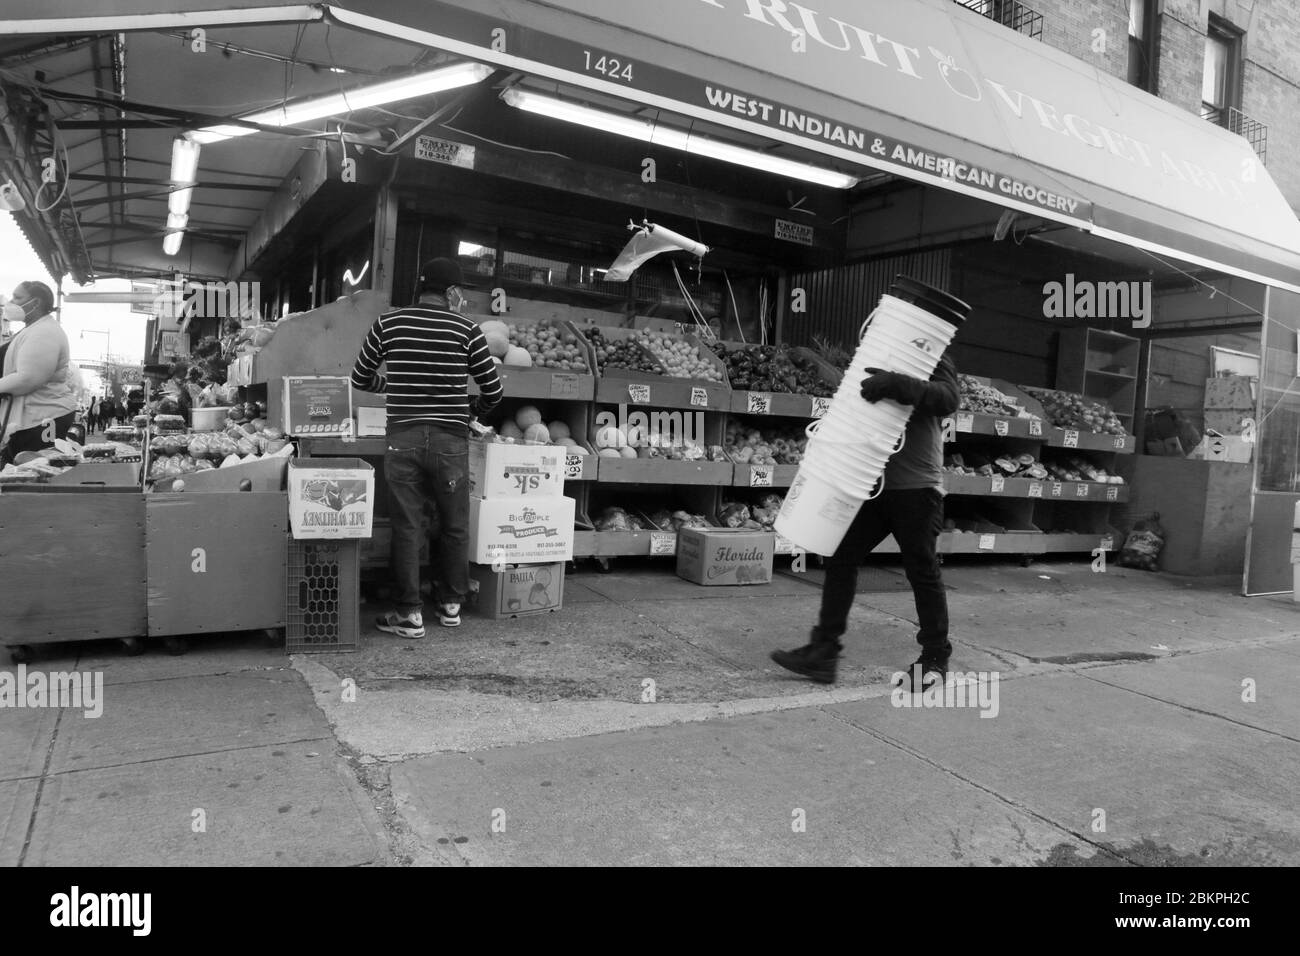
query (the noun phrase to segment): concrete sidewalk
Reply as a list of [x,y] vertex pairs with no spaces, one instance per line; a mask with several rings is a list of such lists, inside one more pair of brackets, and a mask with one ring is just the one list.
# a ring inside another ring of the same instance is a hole
[[[1300,862],[1300,819],[1292,795],[1300,781],[1300,701],[1289,690],[1300,677],[1300,612],[1289,600],[1240,598],[1228,582],[1186,580],[1119,569],[1093,575],[1087,562],[1019,566],[951,560],[946,568],[957,670],[998,674],[998,716],[984,719],[978,709],[892,707],[888,678],[915,658],[915,612],[902,575],[884,565],[863,575],[840,683],[829,689],[792,677],[767,660],[770,649],[804,642],[818,602],[818,574],[779,574],[770,587],[704,589],[677,579],[664,563],[569,576],[560,614],[497,623],[466,615],[464,626],[410,642],[370,631],[356,654],[286,657],[247,635],[209,641],[176,659],[155,650],[135,659],[93,645],[43,655],[31,668],[102,670],[108,683],[104,717],[90,720],[73,711],[0,711],[0,863],[620,864],[1294,864]],[[206,810],[207,833],[191,832],[195,809]]]

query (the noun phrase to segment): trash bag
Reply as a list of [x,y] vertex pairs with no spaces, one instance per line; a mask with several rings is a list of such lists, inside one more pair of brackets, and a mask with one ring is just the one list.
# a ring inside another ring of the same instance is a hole
[[1165,541],[1165,531],[1158,521],[1159,514],[1154,512],[1150,520],[1138,520],[1128,535],[1122,547],[1118,563],[1122,566],[1151,571],[1158,571],[1158,560]]

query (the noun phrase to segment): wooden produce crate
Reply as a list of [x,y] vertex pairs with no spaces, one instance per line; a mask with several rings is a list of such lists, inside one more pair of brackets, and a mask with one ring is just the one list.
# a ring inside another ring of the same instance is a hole
[[[683,339],[698,347],[703,358],[717,369],[722,378],[722,383],[701,379],[679,378],[621,369],[606,369],[604,373],[597,372],[596,400],[603,403],[621,405],[649,405],[674,408],[688,408],[701,411],[729,411],[731,404],[731,388],[726,382],[725,368],[704,342],[692,335],[685,335]],[[599,327],[600,334],[610,342],[634,340],[640,336],[637,331],[619,328]],[[593,360],[595,352],[584,330],[591,326],[575,327],[592,350]]]
[[[730,411],[739,414],[802,418],[807,419],[823,417],[829,408],[831,398],[781,392],[763,392],[732,389]],[[797,347],[789,350],[791,354],[810,361],[817,367],[824,382],[834,390],[843,374],[805,347]],[[722,345],[728,350],[748,348],[751,344],[723,341]]]
[[137,487],[127,491],[104,490],[88,486],[50,486],[50,494],[31,494],[7,489],[0,496],[0,581],[4,581],[0,609],[0,642],[12,646],[107,638],[141,638],[147,631],[146,611],[145,497]]
[[146,559],[148,571],[148,635],[161,636],[276,628],[285,626],[286,544],[288,529],[287,497],[283,492],[152,493],[146,497]]
[[694,485],[718,486],[732,484],[735,465],[729,461],[677,461],[660,458],[646,459],[636,459],[600,457],[598,461],[597,480],[603,483],[611,482],[647,484]]
[[[596,377],[594,352],[590,344],[570,321],[551,321],[558,329],[575,335],[588,367],[586,371],[563,370],[541,367],[518,367],[498,365],[496,370],[502,382],[507,398],[547,399],[589,402],[595,398]],[[495,316],[491,319],[513,326],[531,324],[529,320],[514,316],[510,318]],[[478,394],[477,384],[471,375],[469,382],[470,395]]]

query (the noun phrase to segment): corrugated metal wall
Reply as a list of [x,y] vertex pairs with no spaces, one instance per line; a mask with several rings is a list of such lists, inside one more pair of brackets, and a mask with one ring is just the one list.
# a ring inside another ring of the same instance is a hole
[[[895,277],[902,274],[942,289],[951,287],[951,256],[949,250],[944,249],[882,258],[822,271],[792,275],[790,281],[791,298],[787,300],[782,331],[782,340],[789,345],[812,345],[814,335],[852,351],[857,342],[859,329]],[[791,306],[797,289],[804,292],[805,313],[793,312]]]

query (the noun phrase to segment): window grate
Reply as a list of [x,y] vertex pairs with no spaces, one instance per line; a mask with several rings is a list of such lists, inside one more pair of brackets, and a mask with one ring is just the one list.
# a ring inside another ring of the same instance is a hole
[[998,23],[1034,39],[1041,40],[1043,31],[1043,15],[1027,5],[1014,0],[954,0],[961,6]]
[[1258,156],[1261,163],[1266,165],[1267,157],[1267,139],[1268,127],[1263,123],[1250,117],[1234,107],[1229,107],[1228,112],[1228,120],[1227,127],[1230,131],[1239,135],[1246,139]]

